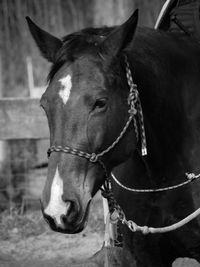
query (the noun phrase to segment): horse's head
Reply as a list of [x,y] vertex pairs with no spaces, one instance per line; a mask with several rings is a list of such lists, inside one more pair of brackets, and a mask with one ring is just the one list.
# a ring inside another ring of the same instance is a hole
[[[87,159],[84,155],[80,155],[80,150],[89,154],[95,153],[97,154],[109,147],[121,132],[128,118],[128,107],[127,100],[129,89],[125,77],[124,62],[122,62],[122,52],[132,40],[137,24],[137,12],[135,12],[128,21],[116,28],[94,29],[87,29],[77,33],[69,35],[61,40],[38,28],[32,21],[28,19],[30,30],[36,42],[42,53],[53,65],[49,75],[49,84],[41,99],[41,104],[47,115],[50,131],[50,145],[57,147],[51,154],[49,158],[48,175],[43,193],[42,202],[43,212],[52,229],[58,231],[66,233],[76,233],[81,231],[86,225],[90,201],[105,180],[105,172],[101,165],[98,161],[94,163]],[[124,161],[134,149],[136,143],[132,134],[133,127],[130,127],[120,142],[109,152],[104,155],[101,159],[108,172],[116,165]],[[73,149],[65,153],[62,149],[58,150],[59,146],[63,148],[67,146]],[[74,148],[78,150],[74,154]]]

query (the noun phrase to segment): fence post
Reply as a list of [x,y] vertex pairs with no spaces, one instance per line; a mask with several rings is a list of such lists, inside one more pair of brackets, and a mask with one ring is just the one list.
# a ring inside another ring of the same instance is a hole
[[33,71],[32,60],[30,56],[28,56],[26,57],[27,73],[28,79],[29,95],[31,97],[33,97],[34,93],[34,82]]
[[[6,157],[5,153],[6,149],[5,150],[6,142],[4,141],[0,141],[0,168],[1,170],[3,166],[2,166],[4,162]],[[1,51],[0,54],[0,97],[3,97],[3,82],[2,67],[2,62]]]
[[[6,191],[6,190],[10,191],[10,183],[11,181],[10,168],[8,168],[8,164],[9,166],[10,162],[8,162],[8,154],[9,156],[8,147],[9,149],[7,142],[5,141],[1,141],[0,139],[0,212],[2,208],[5,208],[5,206],[10,207],[11,198],[9,195],[9,199],[5,198],[4,194]],[[3,80],[3,69],[2,65],[3,65],[2,61],[1,48],[0,50],[0,97],[1,99],[4,95]]]

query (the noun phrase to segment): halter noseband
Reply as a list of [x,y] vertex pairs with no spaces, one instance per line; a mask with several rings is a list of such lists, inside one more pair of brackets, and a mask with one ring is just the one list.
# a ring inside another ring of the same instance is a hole
[[146,143],[146,139],[144,125],[143,114],[141,104],[139,97],[139,92],[138,94],[137,86],[133,81],[131,72],[128,60],[127,61],[127,56],[125,56],[126,72],[127,81],[130,88],[128,99],[129,111],[128,109],[129,117],[123,129],[120,133],[118,137],[116,139],[111,145],[101,152],[97,154],[95,153],[88,153],[75,148],[72,148],[68,146],[63,147],[61,146],[56,146],[54,145],[49,148],[47,152],[48,157],[50,157],[51,153],[54,152],[62,152],[67,153],[88,159],[89,161],[93,163],[97,162],[101,164],[104,169],[105,172],[107,177],[108,177],[104,163],[101,160],[101,158],[116,146],[123,137],[132,121],[133,119],[134,127],[135,131],[137,140],[139,140],[139,133],[136,119],[136,115],[138,115],[141,139],[141,151],[142,155],[146,155],[147,154]]

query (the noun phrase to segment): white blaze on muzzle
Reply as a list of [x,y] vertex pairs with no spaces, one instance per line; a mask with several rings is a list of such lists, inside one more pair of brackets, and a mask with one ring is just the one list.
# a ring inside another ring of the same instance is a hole
[[63,215],[67,216],[67,212],[70,207],[70,202],[65,202],[62,200],[63,190],[63,181],[60,176],[59,173],[58,168],[57,166],[56,170],[51,187],[50,198],[49,202],[47,206],[44,211],[46,215],[47,215],[54,219],[58,225],[62,226],[61,216]]

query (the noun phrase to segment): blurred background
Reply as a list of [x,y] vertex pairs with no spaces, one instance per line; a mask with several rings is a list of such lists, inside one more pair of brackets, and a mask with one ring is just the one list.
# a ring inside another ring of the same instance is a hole
[[[39,210],[39,199],[46,176],[47,168],[47,161],[46,152],[49,143],[47,134],[42,133],[43,127],[35,126],[41,132],[41,136],[36,136],[34,132],[28,135],[24,129],[30,122],[25,120],[23,125],[24,117],[20,117],[20,113],[25,116],[34,97],[36,105],[39,105],[39,98],[45,89],[47,76],[50,65],[41,56],[30,34],[24,16],[28,16],[42,28],[59,37],[63,36],[86,27],[108,26],[120,24],[126,20],[136,8],[139,8],[139,26],[153,27],[163,4],[165,0],[0,0],[0,95],[2,108],[0,114],[4,121],[0,121],[0,241],[0,247],[3,253],[9,254],[9,260],[12,254],[18,260],[24,261],[25,258],[33,256],[35,247],[42,252],[41,243],[26,251],[21,248],[28,247],[27,243],[19,243],[24,237],[29,238],[36,236],[44,239],[46,229],[40,215],[34,212]],[[94,237],[99,247],[102,243],[102,234],[95,236],[98,231],[103,232],[103,227],[99,226],[102,221],[102,211],[100,206],[101,201],[99,197],[94,205],[96,212],[90,225],[89,230],[83,233],[81,237],[87,236],[91,232],[95,233]],[[13,116],[19,116],[14,119],[19,121],[19,126],[10,130],[6,128],[8,123],[13,120]],[[52,257],[54,248],[49,253],[47,258]],[[95,244],[90,239],[93,249],[97,249]],[[13,241],[18,244],[13,251]],[[47,252],[46,246],[42,255]],[[47,238],[51,244],[55,242]],[[59,243],[63,245],[63,241],[59,239]],[[44,125],[44,132],[48,127]],[[42,256],[36,253],[37,258]],[[42,109],[40,115],[44,116]],[[7,266],[4,261],[3,266]],[[36,266],[32,262],[31,266]]]

